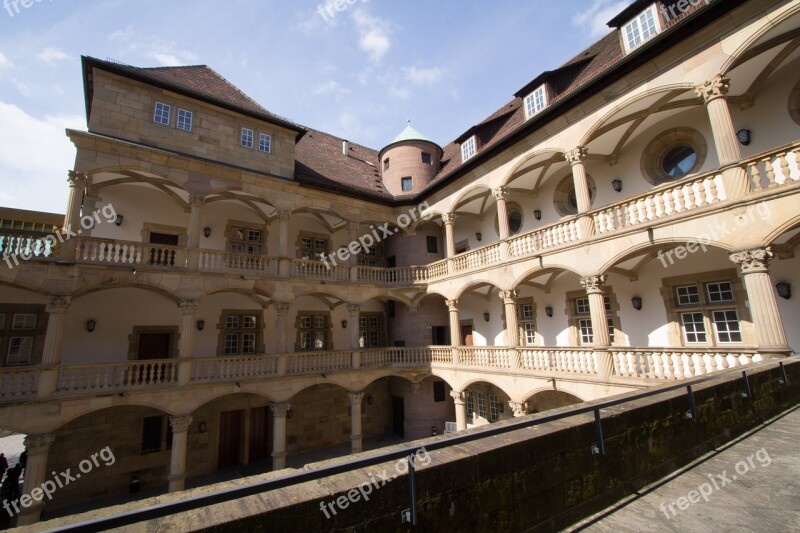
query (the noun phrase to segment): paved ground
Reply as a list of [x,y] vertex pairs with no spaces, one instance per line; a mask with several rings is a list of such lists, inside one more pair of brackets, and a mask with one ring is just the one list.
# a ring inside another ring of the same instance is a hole
[[610,533],[652,531],[698,532],[741,531],[766,532],[800,532],[800,405],[733,442],[726,445],[620,503],[573,527],[568,531],[585,531],[593,533]]

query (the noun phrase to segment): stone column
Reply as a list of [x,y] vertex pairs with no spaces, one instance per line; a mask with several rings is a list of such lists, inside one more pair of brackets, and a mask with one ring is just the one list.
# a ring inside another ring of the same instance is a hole
[[197,301],[191,300],[182,300],[179,305],[181,312],[181,320],[179,326],[179,337],[178,352],[179,356],[178,375],[178,382],[180,386],[188,385],[191,380],[191,370],[192,364],[191,360],[194,350],[194,338],[196,323],[196,313],[199,305]]
[[355,369],[359,369],[361,365],[361,355],[360,351],[361,347],[360,336],[360,306],[356,304],[347,304],[347,307],[349,315],[349,326],[350,348],[353,352],[352,357],[352,367]]
[[445,227],[446,243],[446,257],[450,258],[456,255],[455,248],[454,226],[455,214],[448,213],[441,216]]
[[510,234],[506,202],[508,195],[508,191],[506,187],[503,186],[492,189],[492,193],[497,202],[498,221],[498,225],[500,237],[501,240],[505,240],[509,238]]
[[519,402],[509,401],[509,407],[511,408],[514,418],[518,418],[529,414],[529,405],[525,402]]
[[184,490],[186,474],[185,469],[187,452],[188,436],[188,430],[192,422],[193,418],[189,415],[178,417],[169,417],[169,421],[172,429],[173,438],[172,443],[170,467],[170,472],[168,476],[169,486],[169,493]]
[[66,315],[71,301],[71,297],[52,297],[46,307],[48,315],[48,321],[43,350],[38,390],[38,396],[47,397],[53,394],[57,389],[58,367],[61,362]]
[[[739,143],[728,106],[727,97],[730,87],[730,80],[719,74],[695,88],[696,94],[703,100],[708,113],[720,166],[722,167],[739,164],[742,158]],[[747,194],[749,187],[747,175],[744,168],[734,167],[730,169],[723,170],[723,180],[726,195],[729,200],[739,198]]]
[[510,291],[502,291],[498,294],[503,301],[506,321],[506,329],[504,333],[505,342],[507,346],[515,347],[519,345],[519,329],[517,319],[516,304],[517,290]]
[[[24,443],[28,453],[24,477],[23,494],[19,504],[21,511],[17,518],[17,526],[31,525],[39,521],[42,510],[44,506],[43,495],[37,500],[33,499],[32,491],[43,484],[47,477],[47,466],[49,449],[55,438],[52,434],[37,434],[25,436]],[[29,505],[25,506],[26,501]]]
[[792,352],[788,344],[768,269],[773,253],[769,248],[758,248],[732,253],[728,257],[739,266],[743,277],[753,322],[756,332],[759,350],[784,356]]
[[273,450],[272,454],[273,462],[273,470],[280,470],[285,468],[286,446],[286,428],[287,412],[290,408],[290,402],[271,403],[271,409],[273,413]]
[[[589,151],[583,147],[578,147],[565,153],[564,156],[566,160],[571,166],[578,209],[578,214],[582,215],[591,210],[591,196],[584,161]],[[594,234],[594,224],[592,218],[588,216],[579,216],[578,221],[578,227],[582,238],[588,237]]]
[[[87,174],[73,171],[69,171],[68,181],[70,190],[68,204],[64,222],[64,228],[68,229],[75,233],[80,229],[81,208],[84,196],[84,192],[89,180]],[[74,238],[62,242],[60,248],[59,257],[63,259],[74,259],[77,243]],[[71,234],[67,231],[62,231],[65,237]]]
[[364,396],[364,392],[350,392],[349,397],[351,409],[351,453],[360,453],[363,449],[362,420],[362,401]]
[[456,422],[457,430],[461,431],[467,428],[466,422],[467,416],[465,393],[464,391],[459,391],[451,390],[450,394],[454,401],[455,407]]
[[187,254],[188,268],[196,270],[199,266],[200,231],[201,231],[200,225],[201,209],[203,204],[203,200],[202,196],[195,194],[191,194],[189,198],[190,208],[190,214],[188,232],[187,246],[188,250]]
[[278,375],[286,375],[288,364],[288,357],[284,354],[288,354],[288,314],[291,304],[276,302],[275,307],[277,316],[276,320],[275,343],[275,351],[279,355],[277,363],[277,371]]
[[605,276],[600,275],[598,276],[591,276],[581,279],[581,283],[588,295],[593,335],[593,346],[595,350],[595,356],[597,363],[599,375],[605,377],[611,376],[613,369],[613,363],[611,359],[611,354],[607,352],[610,345],[610,338],[608,330],[608,321],[605,306],[603,288],[606,281]]
[[446,300],[446,304],[449,312],[449,320],[451,340],[451,346],[461,346],[460,329],[459,307],[460,303],[459,300]]
[[289,251],[289,223],[290,211],[287,209],[277,209],[277,215],[279,223],[279,246],[278,255],[280,259],[279,264],[279,275],[282,277],[288,277],[290,272]]

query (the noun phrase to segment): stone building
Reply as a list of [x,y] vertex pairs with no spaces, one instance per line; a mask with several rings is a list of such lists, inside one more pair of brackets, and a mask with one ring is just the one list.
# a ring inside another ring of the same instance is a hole
[[[800,313],[792,288],[798,280],[800,156],[800,0],[641,1],[637,0],[610,22],[611,33],[564,64],[536,76],[500,109],[442,147],[409,126],[379,151],[292,122],[267,111],[207,66],[141,68],[83,57],[87,131],[67,131],[76,153],[63,224],[46,213],[0,212],[0,428],[25,433],[29,452],[26,485],[33,487],[108,446],[116,458],[54,494],[47,510],[126,493],[132,484],[181,490],[189,480],[235,465],[267,460],[278,470],[290,455],[350,443],[351,452],[389,436],[411,439],[478,425],[792,353],[800,343],[800,325],[787,318]],[[18,523],[36,522],[45,506],[35,503],[23,511]]]

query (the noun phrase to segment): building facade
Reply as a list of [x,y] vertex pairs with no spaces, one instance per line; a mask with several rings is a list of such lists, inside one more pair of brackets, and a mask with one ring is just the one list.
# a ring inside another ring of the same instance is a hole
[[[0,328],[0,427],[28,434],[28,486],[38,486],[51,471],[64,471],[108,445],[117,460],[54,494],[49,509],[126,493],[132,484],[181,490],[188,479],[268,458],[277,470],[294,454],[349,443],[352,453],[362,450],[365,439],[418,438],[531,413],[792,353],[800,343],[800,326],[790,318],[800,312],[792,287],[798,280],[800,149],[800,2],[794,0],[644,1],[636,1],[610,22],[610,34],[561,66],[537,76],[500,109],[443,147],[409,126],[379,151],[280,118],[260,106],[208,67],[139,68],[86,57],[83,61],[88,131],[67,131],[77,151],[63,223],[56,233],[51,216],[7,211],[0,215]],[[36,502],[21,513],[19,523],[38,521],[44,506]]]

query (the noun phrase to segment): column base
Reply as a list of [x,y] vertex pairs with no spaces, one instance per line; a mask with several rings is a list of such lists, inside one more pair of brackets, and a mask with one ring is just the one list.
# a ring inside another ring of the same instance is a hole
[[44,507],[44,504],[37,502],[28,508],[22,509],[20,513],[16,518],[16,527],[32,525],[41,521],[41,513]]
[[363,435],[358,435],[356,436],[351,436],[351,453],[359,453],[363,451]]
[[611,377],[614,373],[614,369],[612,355],[607,350],[601,348],[593,351],[597,367],[597,374],[601,377]]
[[285,468],[286,460],[286,452],[273,452],[271,455],[273,459],[273,471],[281,470]]
[[169,484],[169,493],[185,490],[185,486],[186,474],[182,474],[174,475],[170,475],[167,477]]

